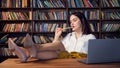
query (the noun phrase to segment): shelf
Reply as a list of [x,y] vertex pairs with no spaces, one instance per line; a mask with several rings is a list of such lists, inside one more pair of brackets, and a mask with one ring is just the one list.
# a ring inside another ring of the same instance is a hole
[[31,33],[33,32],[0,32],[0,34],[22,34]]
[[115,34],[119,32],[116,31],[112,32],[114,31],[108,31],[106,32],[101,32],[101,34]]
[[117,9],[120,10],[120,7],[101,7],[101,10],[110,10],[108,9],[113,10],[115,9],[116,11]]
[[32,20],[0,20],[0,22],[5,22],[6,24],[6,22],[10,23],[19,22],[32,22]]
[[29,10],[29,11],[33,8],[0,8],[0,11],[4,11],[15,10],[20,10],[18,11],[23,10]]
[[105,19],[100,21],[103,21],[101,22],[108,21],[109,22],[114,21],[118,21],[119,23],[120,19]]

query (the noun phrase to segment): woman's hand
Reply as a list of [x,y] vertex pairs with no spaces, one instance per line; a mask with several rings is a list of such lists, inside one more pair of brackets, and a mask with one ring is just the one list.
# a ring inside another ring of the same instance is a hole
[[60,37],[62,33],[63,29],[61,28],[56,28],[55,33],[55,37]]
[[54,41],[52,42],[58,41],[60,36],[61,36],[63,29],[61,28],[56,28],[55,32]]

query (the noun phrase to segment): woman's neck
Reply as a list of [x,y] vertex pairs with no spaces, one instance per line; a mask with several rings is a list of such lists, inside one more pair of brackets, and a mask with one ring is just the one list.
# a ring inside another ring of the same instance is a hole
[[83,31],[82,33],[82,31],[79,31],[75,32],[76,39],[77,39],[82,36]]

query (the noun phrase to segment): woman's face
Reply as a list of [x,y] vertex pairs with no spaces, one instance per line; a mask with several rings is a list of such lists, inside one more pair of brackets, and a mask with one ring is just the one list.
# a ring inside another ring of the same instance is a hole
[[77,16],[73,15],[71,15],[70,18],[70,24],[72,28],[72,31],[80,31],[82,27],[81,26],[81,21]]

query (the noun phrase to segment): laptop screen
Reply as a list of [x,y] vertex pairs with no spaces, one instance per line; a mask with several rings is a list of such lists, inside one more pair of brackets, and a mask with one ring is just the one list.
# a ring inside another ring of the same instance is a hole
[[85,63],[97,63],[112,62],[119,62],[120,60],[120,39],[91,39],[90,41],[89,39],[88,49],[88,53],[87,58]]

